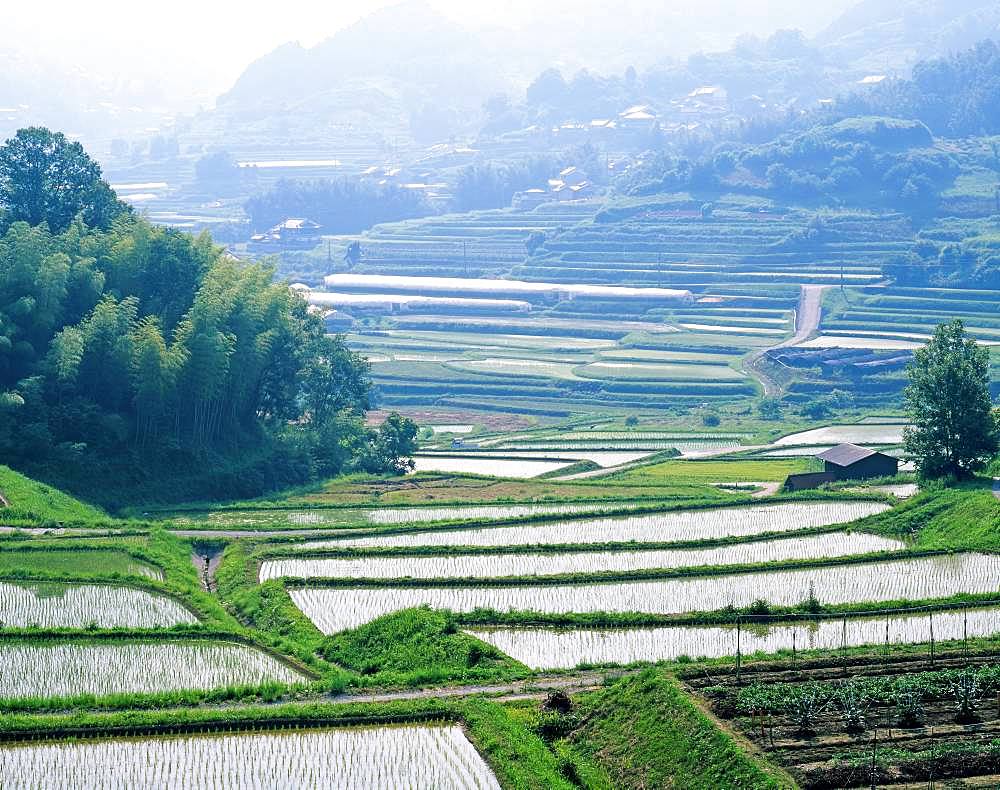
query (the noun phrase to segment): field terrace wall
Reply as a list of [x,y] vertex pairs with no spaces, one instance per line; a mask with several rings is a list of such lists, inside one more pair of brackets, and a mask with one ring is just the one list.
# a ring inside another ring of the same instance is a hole
[[678,200],[604,208],[592,221],[582,222],[550,239],[513,274],[526,279],[672,285],[692,288],[720,283],[781,283],[817,282],[866,284],[880,281],[882,264],[891,256],[908,250],[912,239],[911,223],[901,216],[852,213],[821,215],[821,232],[815,232],[816,216],[809,212],[758,205],[718,202],[710,217],[702,217],[698,202]]

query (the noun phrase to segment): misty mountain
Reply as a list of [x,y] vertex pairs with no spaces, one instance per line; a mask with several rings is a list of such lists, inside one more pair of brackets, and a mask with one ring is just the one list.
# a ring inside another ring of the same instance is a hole
[[482,56],[483,44],[477,37],[433,9],[428,3],[418,0],[375,12],[314,47],[305,49],[297,43],[284,45],[250,65],[229,92],[219,98],[218,107],[225,112],[265,115],[292,110],[336,116],[349,107],[366,109],[369,120],[378,127],[400,121],[399,114],[418,115],[431,108],[443,116],[478,107],[484,96],[505,86],[490,60]]
[[130,77],[126,70],[111,74],[95,73],[78,65],[68,66],[37,52],[27,52],[8,46],[0,51],[0,140],[8,138],[19,128],[34,125],[53,127],[90,143],[116,136],[136,134],[168,122],[168,112],[159,106],[163,97],[158,85]]
[[986,38],[1000,37],[1000,5],[991,0],[915,0],[904,4],[894,0],[864,0],[843,14],[816,37],[815,41],[830,58],[872,72],[906,73],[918,61],[950,54],[965,49]]
[[[416,136],[429,140],[479,128],[481,104],[491,95],[502,91],[516,98],[540,72],[555,65],[569,75],[583,69],[594,71],[624,71],[627,66],[647,67],[655,63],[669,63],[700,48],[722,49],[747,28],[770,32],[771,19],[792,19],[792,23],[812,21],[817,28],[831,19],[851,0],[836,0],[821,12],[803,12],[800,4],[786,0],[764,10],[746,11],[730,0],[715,0],[703,15],[683,14],[676,6],[642,0],[626,0],[596,26],[593,15],[560,0],[539,6],[528,17],[510,21],[513,27],[488,27],[473,31],[460,26],[424,0],[413,0],[377,11],[310,49],[291,42],[252,63],[216,105],[223,114],[257,120],[277,115],[310,114],[322,121],[367,123],[382,130],[408,127]],[[346,108],[367,107],[363,118]]]

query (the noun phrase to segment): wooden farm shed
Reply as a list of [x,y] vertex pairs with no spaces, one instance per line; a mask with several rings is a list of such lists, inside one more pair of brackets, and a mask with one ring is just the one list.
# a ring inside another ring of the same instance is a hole
[[815,456],[824,461],[824,472],[790,475],[785,482],[785,488],[792,491],[813,488],[823,484],[840,480],[860,480],[884,477],[894,477],[898,472],[899,460],[893,456],[853,444],[841,444]]

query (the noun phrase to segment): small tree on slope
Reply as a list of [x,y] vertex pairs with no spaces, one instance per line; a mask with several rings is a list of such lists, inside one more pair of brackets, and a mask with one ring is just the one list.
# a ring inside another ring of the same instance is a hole
[[904,445],[907,455],[914,459],[920,477],[931,478],[947,476],[968,477],[981,468],[997,453],[998,433],[989,391],[989,353],[968,336],[961,319],[939,326],[925,347],[917,350],[908,371],[909,383],[904,392],[906,408],[912,425],[904,430]]

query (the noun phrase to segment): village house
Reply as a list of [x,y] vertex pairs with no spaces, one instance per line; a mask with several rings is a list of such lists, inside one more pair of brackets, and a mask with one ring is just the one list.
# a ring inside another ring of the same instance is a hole
[[304,218],[289,218],[270,229],[265,233],[252,236],[250,240],[251,247],[271,247],[283,249],[308,249],[316,246],[321,241],[320,230],[322,226],[311,220]]

